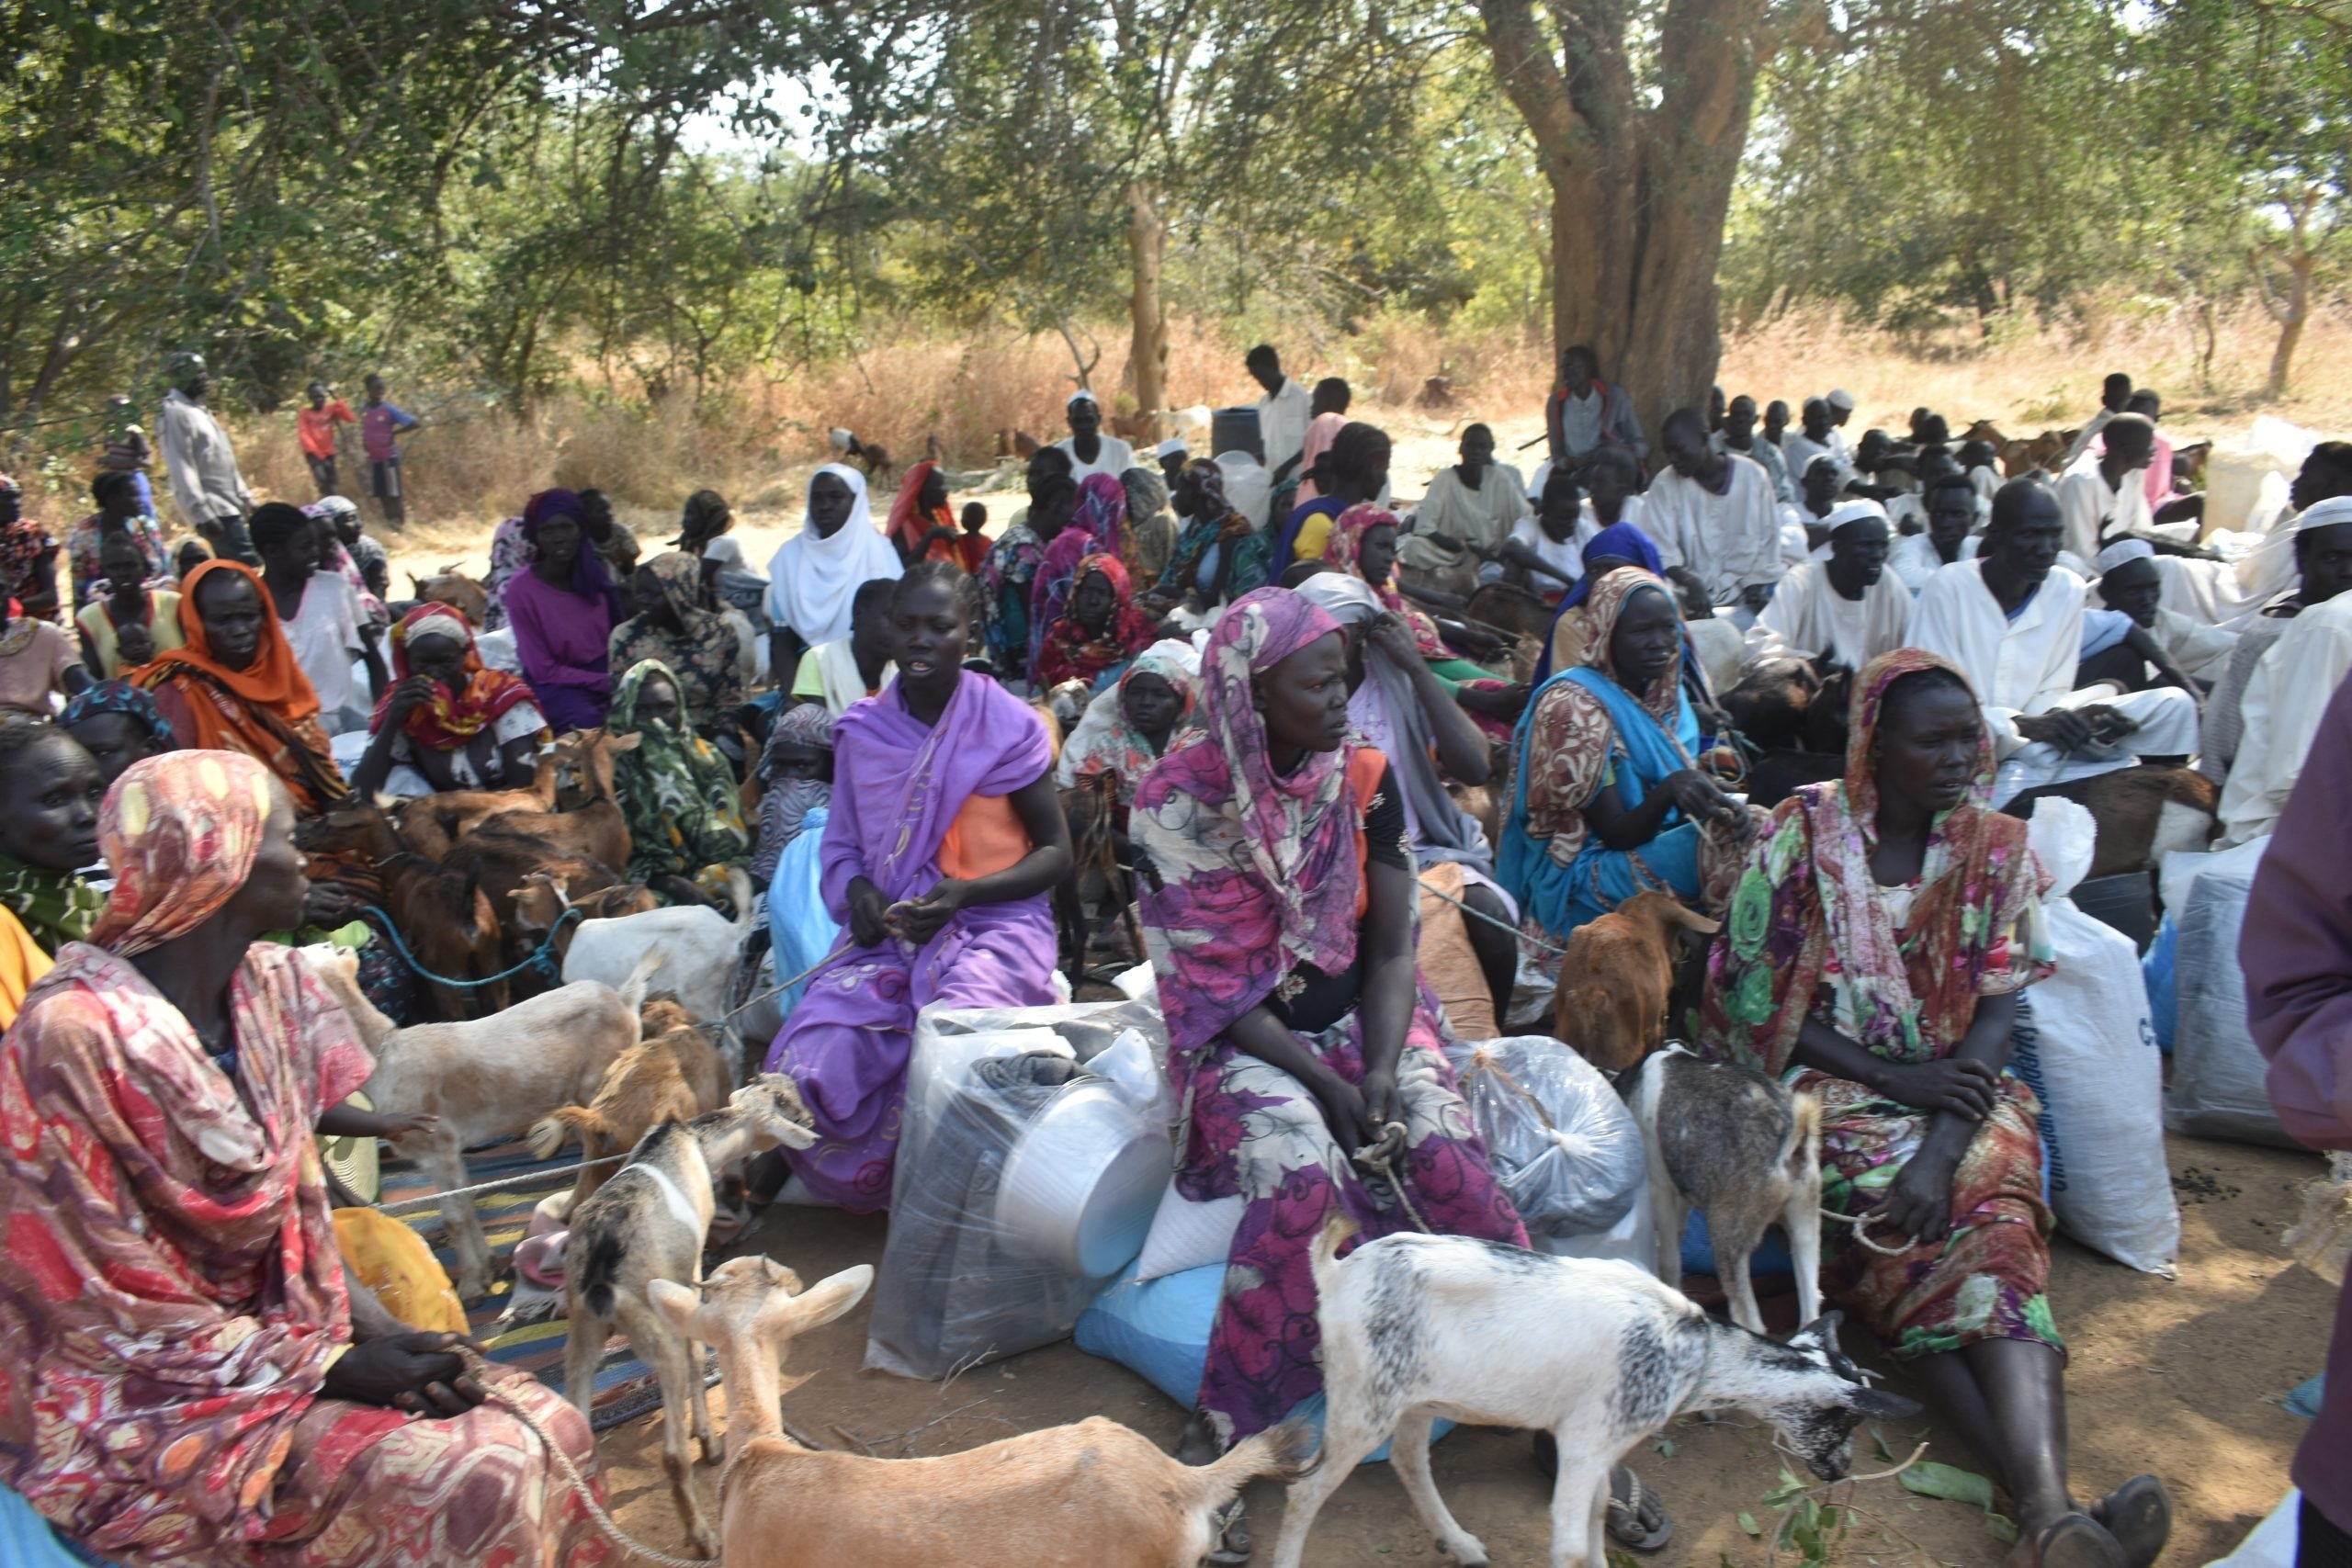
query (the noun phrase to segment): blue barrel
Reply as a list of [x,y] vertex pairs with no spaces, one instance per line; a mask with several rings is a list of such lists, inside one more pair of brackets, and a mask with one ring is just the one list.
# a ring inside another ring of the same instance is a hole
[[1234,451],[1247,451],[1262,465],[1266,459],[1258,410],[1253,404],[1216,410],[1212,413],[1210,456]]

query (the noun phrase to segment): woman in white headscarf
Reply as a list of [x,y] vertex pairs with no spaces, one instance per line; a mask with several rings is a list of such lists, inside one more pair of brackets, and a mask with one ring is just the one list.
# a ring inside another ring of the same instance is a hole
[[[1340,623],[1347,637],[1350,726],[1387,757],[1399,791],[1420,883],[1420,966],[1456,1034],[1463,1039],[1490,1039],[1500,1032],[1498,1012],[1508,1001],[1516,965],[1517,908],[1494,879],[1494,855],[1478,823],[1456,805],[1445,784],[1445,774],[1472,788],[1488,782],[1492,755],[1485,736],[1419,656],[1401,618],[1386,609],[1361,578],[1326,570],[1304,580],[1295,592]],[[1462,903],[1488,919],[1465,917]]]
[[808,648],[847,637],[854,592],[866,581],[899,578],[904,569],[898,553],[873,523],[865,477],[853,468],[833,463],[819,469],[809,481],[804,527],[782,545],[771,560],[766,608],[772,625],[770,670],[793,671]]

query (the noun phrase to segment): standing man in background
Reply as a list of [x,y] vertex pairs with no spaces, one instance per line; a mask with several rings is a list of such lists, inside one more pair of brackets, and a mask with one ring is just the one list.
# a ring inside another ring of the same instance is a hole
[[337,425],[359,423],[345,400],[334,397],[324,383],[313,379],[306,389],[310,407],[297,412],[298,439],[321,499],[339,493]]
[[1262,343],[1250,350],[1245,362],[1250,374],[1267,393],[1257,405],[1264,462],[1276,487],[1283,483],[1296,467],[1302,454],[1307,427],[1313,416],[1310,393],[1305,386],[1286,376],[1275,347]]
[[365,379],[366,406],[360,423],[363,447],[370,469],[370,491],[378,502],[385,524],[395,528],[405,525],[400,454],[396,438],[401,433],[419,428],[420,421],[385,400],[386,384],[379,375],[371,373]]
[[202,355],[187,351],[174,356],[168,367],[173,385],[163,401],[158,423],[158,439],[175,502],[186,523],[204,539],[217,556],[258,565],[243,520],[254,504],[227,435],[204,402],[210,385],[208,367]]

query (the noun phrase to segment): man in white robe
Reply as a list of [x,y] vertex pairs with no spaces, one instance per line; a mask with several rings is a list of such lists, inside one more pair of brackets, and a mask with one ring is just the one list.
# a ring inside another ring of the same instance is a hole
[[2282,626],[2247,679],[2236,705],[2242,726],[2221,799],[2224,846],[2243,843],[2269,833],[2302,771],[2303,762],[2331,698],[2352,667],[2352,573],[2342,558],[2352,540],[2352,496],[2315,502],[2299,516],[2297,536],[2307,558],[2325,553],[2332,564],[2308,566],[2300,596],[2308,602],[2288,620],[2264,623]]
[[2030,479],[2011,481],[1999,491],[1980,557],[1943,567],[1931,577],[1914,608],[1909,643],[1940,655],[1969,675],[2003,769],[1996,803],[2021,788],[2111,771],[2142,758],[2181,759],[2196,750],[2198,731],[2197,700],[2177,687],[2114,695],[2103,685],[2077,691],[2074,682],[2082,647],[2086,589],[2081,578],[2056,565],[2064,528],[2056,499],[2047,487]]
[[2103,382],[2100,409],[2077,434],[2067,448],[2059,466],[2061,473],[2070,468],[2084,455],[2114,418],[2126,411],[2134,389],[2131,376],[2116,371],[2106,376]]
[[[2154,547],[2143,539],[2122,539],[2110,544],[2098,555],[2094,592],[2098,604],[2109,612],[2120,612],[2149,637],[2178,673],[2209,687],[2223,673],[2238,641],[2237,634],[2199,623],[2161,604],[2164,580],[2156,566]],[[2141,660],[2131,685],[2147,684],[2145,660]],[[2129,648],[2123,648],[2116,662],[2129,666],[2132,661]]]
[[1892,534],[1885,513],[1875,502],[1857,499],[1838,506],[1829,516],[1828,559],[1805,561],[1787,573],[1747,634],[1745,662],[1751,665],[1770,657],[1793,656],[1858,671],[1879,655],[1904,646],[1913,604],[1910,591],[1886,570]]
[[1977,520],[1976,488],[1967,477],[1953,472],[1933,480],[1924,493],[1927,523],[1925,532],[1905,536],[1893,544],[1887,568],[1914,595],[1921,592],[1933,573],[1944,566],[1977,556],[1980,541],[1972,533]]
[[1828,456],[1836,466],[1840,490],[1852,472],[1849,464],[1832,446],[1833,430],[1828,406],[1823,399],[1807,399],[1802,408],[1802,431],[1784,433],[1781,444],[1787,468],[1794,483],[1801,487],[1809,465],[1816,456]]
[[2118,414],[2105,426],[2105,450],[2086,454],[2068,468],[2056,486],[2065,526],[2065,547],[2085,562],[2091,561],[2112,537],[2148,534],[2154,525],[2141,478],[2153,452],[2154,426],[2142,415]]
[[1072,435],[1056,445],[1071,456],[1073,482],[1080,482],[1096,473],[1121,479],[1127,469],[1136,466],[1136,456],[1130,444],[1116,436],[1101,434],[1102,417],[1100,407],[1091,392],[1081,389],[1069,397],[1066,415]]
[[1302,454],[1306,431],[1313,416],[1309,389],[1285,375],[1275,347],[1262,343],[1250,350],[1245,362],[1250,374],[1267,393],[1257,405],[1264,465],[1277,485],[1292,476]]
[[1671,468],[1656,478],[1644,499],[1641,525],[1658,548],[1669,577],[1708,604],[1761,610],[1781,574],[1779,519],[1770,480],[1761,466],[1748,458],[1711,449],[1703,420],[1696,409],[1684,408],[1668,416],[1662,434]]

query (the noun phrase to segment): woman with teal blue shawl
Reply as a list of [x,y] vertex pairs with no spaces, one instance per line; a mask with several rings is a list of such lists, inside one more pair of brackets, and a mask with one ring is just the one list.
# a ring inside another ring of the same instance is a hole
[[1719,909],[1760,814],[1750,814],[1694,764],[1701,742],[1698,716],[1679,680],[1683,653],[1682,627],[1671,590],[1661,578],[1636,567],[1612,570],[1591,587],[1588,613],[1592,629],[1586,663],[1560,671],[1543,683],[1521,721],[1515,741],[1514,795],[1499,846],[1498,880],[1516,898],[1531,930],[1555,942],[1641,890],[1666,891],[1702,913]]

